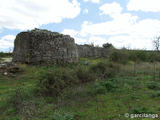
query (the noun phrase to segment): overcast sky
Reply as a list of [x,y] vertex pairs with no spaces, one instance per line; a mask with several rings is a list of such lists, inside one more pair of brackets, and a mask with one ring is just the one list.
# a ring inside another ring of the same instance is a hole
[[119,48],[126,47],[132,49],[153,49],[152,41],[155,36],[160,35],[160,0],[0,0],[1,4],[0,5],[0,51],[7,51],[13,48],[14,39],[19,32],[36,28],[47,29],[53,31],[59,32],[64,34],[68,34],[75,38],[75,42],[79,44],[93,43],[100,46],[104,43],[112,43],[115,47]]

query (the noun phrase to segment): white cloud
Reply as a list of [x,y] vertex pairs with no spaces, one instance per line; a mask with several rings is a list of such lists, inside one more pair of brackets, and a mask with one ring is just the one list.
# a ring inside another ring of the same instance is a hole
[[6,49],[13,48],[14,44],[14,40],[16,36],[12,35],[5,35],[7,36],[3,36],[0,40],[0,48],[2,49]]
[[62,32],[62,34],[69,35],[72,37],[76,37],[74,36],[78,35],[78,31],[76,31],[72,29],[64,29]]
[[88,14],[88,9],[87,8],[83,10],[83,14]]
[[75,41],[75,43],[80,44],[86,44],[87,43],[87,39],[86,39],[79,37],[74,37]]
[[129,2],[127,6],[127,9],[131,11],[141,11],[150,12],[148,11],[153,12],[160,12],[160,5],[159,7],[160,3],[160,0],[129,0]]
[[[88,35],[93,36],[97,36],[101,37],[97,43],[100,45],[104,42],[99,43],[99,41],[105,41],[101,39],[101,38],[104,38],[100,36],[104,36],[108,37],[110,38],[106,41],[112,43],[117,47],[129,47],[133,49],[137,49],[139,48],[144,49],[142,48],[152,49],[152,41],[153,37],[159,33],[160,29],[160,20],[149,19],[145,19],[138,22],[136,21],[133,22],[132,16],[134,18],[133,16],[129,15],[123,21],[123,17],[125,16],[122,15],[121,19],[115,19],[111,21],[107,21],[102,23],[94,24],[86,24],[81,26],[83,26],[80,32],[81,33],[85,33]],[[89,41],[93,41],[91,40],[95,41],[92,39]],[[127,14],[126,12],[125,15]]]
[[130,35],[116,35],[118,36],[113,36],[109,37],[108,41],[112,43],[112,44],[118,48],[122,48],[123,47],[131,49],[150,49],[154,48],[152,46],[152,41],[150,39],[142,37]]
[[62,32],[62,34],[69,35],[75,39],[75,43],[79,44],[83,44],[87,43],[87,39],[83,38],[82,37],[79,32],[73,29],[64,29]]
[[114,3],[109,3],[111,4],[107,3],[103,5],[99,8],[102,12],[101,11],[101,15],[106,14],[104,15],[108,15],[114,18],[115,16],[119,16],[122,10],[122,8],[119,3],[113,2]]
[[[121,6],[114,2],[113,4],[106,4],[101,7],[100,8],[100,9],[104,15],[109,15],[112,19],[112,20],[94,24],[95,23],[93,23],[86,21],[82,24],[81,29],[80,31],[76,31],[77,35],[76,33],[75,37],[79,36],[79,38],[85,38],[85,42],[89,43],[93,43],[96,45],[100,45],[100,46],[104,43],[108,42],[113,44],[114,46],[118,48],[125,47],[133,49],[153,49],[152,44],[153,46],[152,41],[155,35],[156,36],[160,31],[160,20],[148,18],[148,19],[139,20],[138,22],[138,16],[134,16],[130,13],[122,13],[122,9]],[[108,8],[105,7],[108,6]]]
[[99,0],[84,0],[84,2],[87,2],[98,3],[101,1]]
[[132,16],[132,15],[128,13],[123,13],[125,14],[121,14],[116,17],[111,21],[108,21],[100,23],[94,24],[86,22],[84,22],[82,26],[82,30],[81,33],[91,34],[96,35],[112,35],[123,34],[124,32],[127,33],[131,28],[133,24],[135,24],[137,17],[138,16]]
[[88,44],[94,43],[92,44],[96,45],[101,46],[105,43],[107,43],[107,40],[104,38],[103,37],[91,36],[88,41]]
[[67,18],[75,18],[80,12],[80,4],[76,1],[78,0],[72,0],[72,2],[69,2],[69,0],[3,0],[5,1],[1,1],[0,8],[0,28],[17,29],[23,30],[26,29],[31,29],[37,27],[41,26],[40,25],[52,23],[58,23],[62,21],[62,19]]
[[86,37],[84,34],[78,31],[71,29],[65,29],[61,32],[64,33],[62,34],[69,35],[75,39],[75,43],[80,44],[89,44],[94,43],[92,44],[101,46],[108,41],[105,39],[105,38],[97,36],[90,36],[89,39],[83,37]]

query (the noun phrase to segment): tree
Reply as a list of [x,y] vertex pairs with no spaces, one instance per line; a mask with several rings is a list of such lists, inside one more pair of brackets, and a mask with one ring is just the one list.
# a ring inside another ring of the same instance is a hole
[[160,36],[156,36],[153,41],[153,45],[156,51],[160,51]]
[[114,48],[114,46],[110,43],[105,43],[104,45],[103,43],[103,48]]

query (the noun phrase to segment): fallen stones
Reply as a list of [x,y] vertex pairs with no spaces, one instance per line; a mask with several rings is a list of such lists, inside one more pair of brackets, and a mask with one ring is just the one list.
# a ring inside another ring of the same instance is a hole
[[16,66],[12,66],[8,68],[7,67],[7,71],[10,73],[14,73],[12,74],[19,72],[20,72],[20,67]]
[[0,74],[6,76],[15,76],[15,74],[21,71],[20,67],[16,64],[12,63],[1,63],[0,66]]

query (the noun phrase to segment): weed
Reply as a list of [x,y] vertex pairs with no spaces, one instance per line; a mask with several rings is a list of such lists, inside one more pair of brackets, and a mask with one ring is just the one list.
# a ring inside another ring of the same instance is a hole
[[118,87],[118,82],[115,80],[106,80],[108,81],[95,82],[95,83],[92,87],[92,94],[105,94],[107,92],[112,92],[116,91],[116,90]]
[[96,73],[94,74],[98,74],[96,75],[101,79],[106,78],[110,78],[114,77],[119,70],[119,65],[117,64],[115,64],[111,62],[100,62],[96,64],[91,66],[90,68],[91,72]]
[[147,83],[147,87],[150,89],[156,90],[160,90],[160,83],[153,81]]
[[29,89],[22,86],[23,87],[18,87],[11,92],[10,93],[8,96],[8,100],[7,101],[9,102],[6,102],[12,105],[13,105],[17,110],[19,106],[16,106],[22,104],[23,102],[24,101],[32,97],[34,93],[33,90],[34,89]]
[[114,81],[107,81],[103,83],[102,83],[105,87],[107,90],[108,91],[112,91],[112,92],[116,90],[117,87],[118,89],[118,85],[116,84],[119,84]]
[[92,92],[92,94],[105,94],[106,93],[106,89],[104,85],[103,87],[103,85],[99,83],[95,83],[92,89],[93,89]]
[[74,115],[70,113],[64,113],[62,114],[58,112],[55,112],[53,115],[53,116],[52,120],[74,120]]
[[98,73],[104,74],[105,73],[107,64],[104,62],[100,62],[96,64],[95,64],[90,67],[91,71],[95,72],[93,73],[97,73],[100,74]]
[[151,97],[156,98],[156,97],[160,97],[160,91],[154,91],[153,93],[152,91]]
[[125,64],[128,62],[128,55],[126,50],[123,50],[119,51],[115,51],[109,56],[109,60],[113,62],[115,62]]
[[84,83],[88,82],[96,80],[95,79],[95,75],[91,73],[87,67],[85,66],[78,66],[76,72],[76,74],[78,78],[80,83]]
[[52,95],[56,96],[61,93],[63,89],[69,86],[71,86],[76,83],[76,79],[74,73],[73,75],[73,71],[69,69],[57,68],[57,69],[49,71],[44,71],[41,73],[40,73],[37,83],[37,89],[40,93],[44,93],[46,95]]
[[135,107],[131,109],[130,113],[133,114],[138,114],[147,113],[145,114],[149,113],[148,114],[154,113],[145,107],[141,106],[142,107]]

